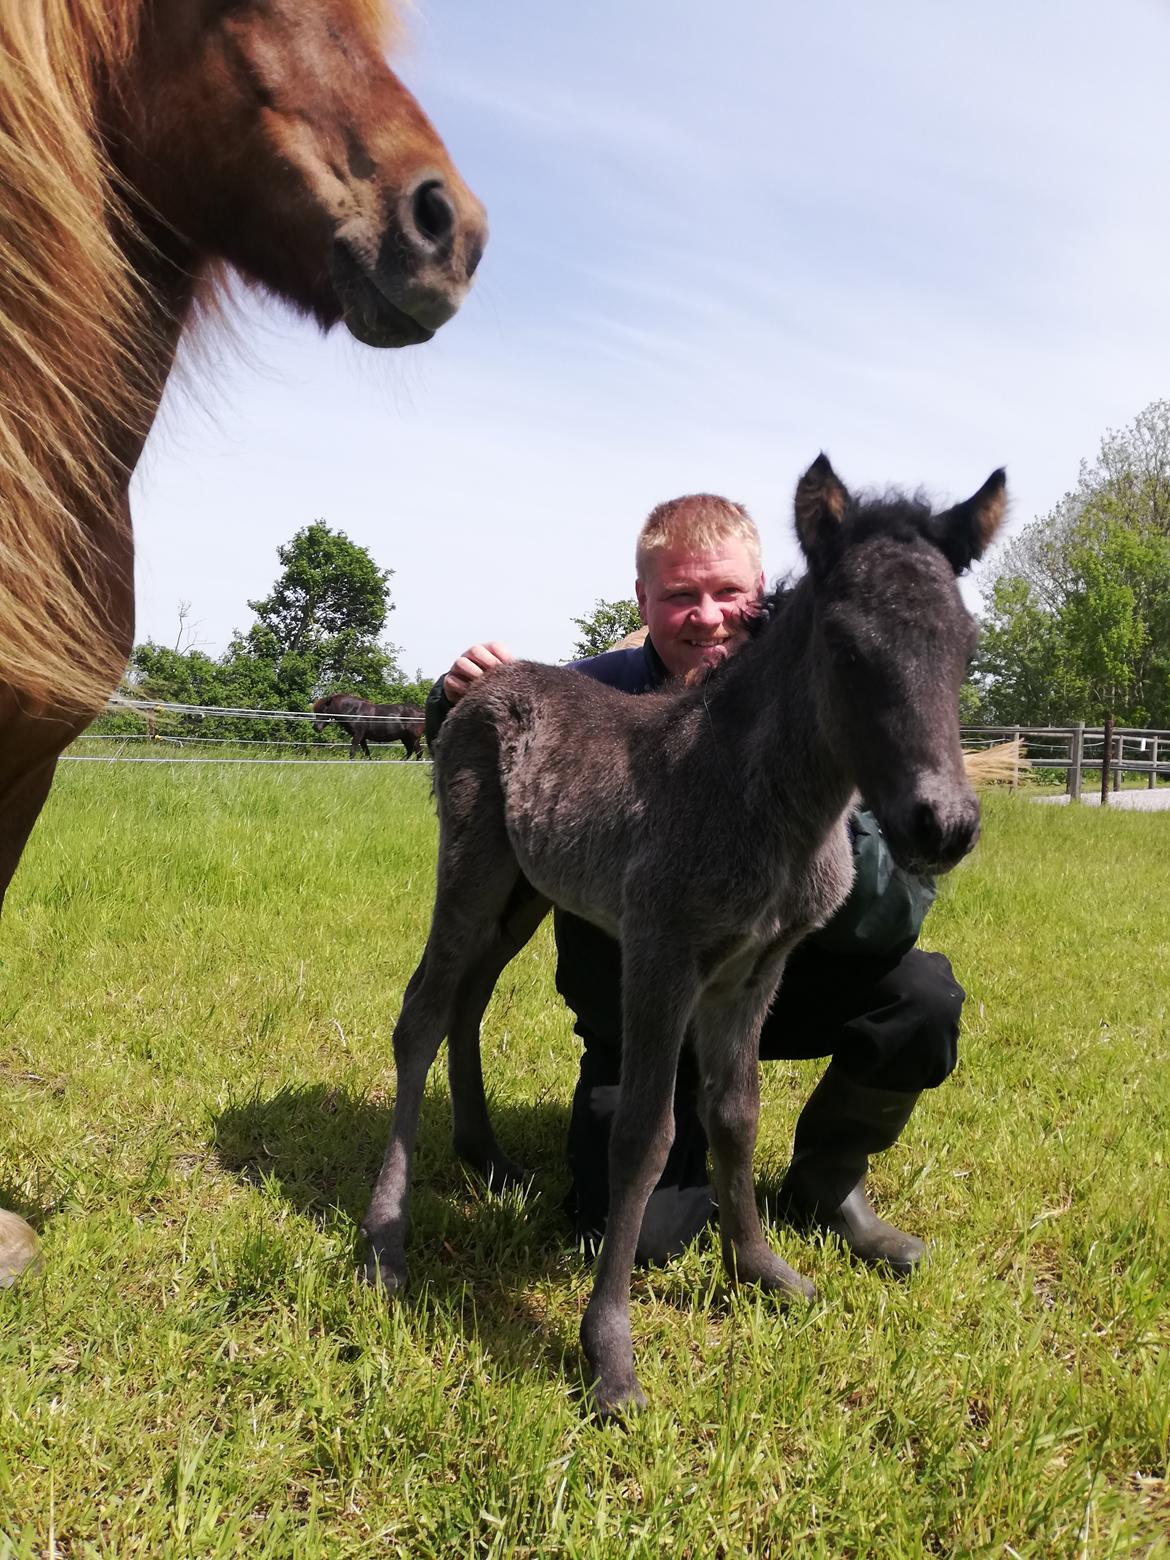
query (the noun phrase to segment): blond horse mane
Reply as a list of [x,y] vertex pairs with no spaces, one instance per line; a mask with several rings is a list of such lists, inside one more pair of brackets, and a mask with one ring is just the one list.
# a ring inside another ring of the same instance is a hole
[[81,583],[102,579],[96,545],[79,512],[109,512],[125,479],[105,447],[95,408],[113,429],[132,415],[133,279],[110,229],[119,203],[110,169],[103,156],[95,124],[97,83],[127,60],[133,45],[141,0],[37,0],[0,9],[0,188],[5,192],[0,224],[0,530],[0,680],[35,704],[99,709],[124,668],[98,604]]
[[[112,523],[130,472],[121,468],[106,442],[121,429],[146,426],[154,407],[145,405],[135,371],[150,353],[146,301],[114,234],[130,230],[117,178],[103,153],[97,121],[99,93],[118,90],[132,55],[145,0],[4,0],[0,15],[0,342],[0,685],[16,690],[27,706],[99,710],[124,671],[124,658],[102,608],[102,587],[111,567],[92,528],[95,521]],[[389,44],[400,8],[377,0],[348,0],[354,23]]]

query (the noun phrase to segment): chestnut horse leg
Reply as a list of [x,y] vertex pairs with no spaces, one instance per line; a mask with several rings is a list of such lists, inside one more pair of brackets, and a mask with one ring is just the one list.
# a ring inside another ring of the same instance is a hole
[[12,708],[14,701],[11,695],[0,696],[0,743],[9,759],[0,769],[0,904],[50,790],[59,754],[89,722],[90,717],[52,718],[31,716]]
[[[28,709],[22,697],[9,688],[0,687],[0,904],[51,787],[59,755],[93,719],[97,712]],[[98,568],[92,584],[110,628],[112,643],[128,658],[133,638],[133,556],[128,501],[124,494],[108,515],[91,516],[104,569]],[[14,1215],[3,1215],[3,1260],[0,1264],[0,1284],[9,1283],[16,1276],[9,1252],[22,1252],[25,1266],[35,1253],[35,1236],[24,1242],[19,1228],[13,1245]]]
[[[6,754],[16,756],[21,768],[10,762],[0,782],[0,904],[52,784],[58,751],[88,722],[81,718],[76,727],[66,722],[34,719],[17,713],[0,722],[0,741]],[[38,1244],[34,1230],[18,1215],[0,1207],[0,1289],[10,1285],[37,1260]],[[0,710],[11,703],[11,695],[1,695]]]

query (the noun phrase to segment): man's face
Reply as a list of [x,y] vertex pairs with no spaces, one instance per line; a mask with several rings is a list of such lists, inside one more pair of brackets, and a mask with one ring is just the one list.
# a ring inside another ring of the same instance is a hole
[[697,552],[680,546],[653,551],[644,565],[644,577],[635,583],[642,620],[648,627],[651,641],[671,675],[682,676],[699,667],[713,666],[740,647],[747,637],[743,616],[746,607],[758,600],[763,591],[764,573],[755,568],[747,546],[737,539],[729,539],[710,551]]

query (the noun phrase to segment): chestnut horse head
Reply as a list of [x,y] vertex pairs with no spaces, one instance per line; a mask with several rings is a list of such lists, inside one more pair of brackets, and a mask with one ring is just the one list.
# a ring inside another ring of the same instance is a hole
[[340,322],[367,345],[394,347],[424,342],[460,307],[485,245],[485,218],[422,110],[384,60],[390,17],[378,0],[24,0],[0,9],[0,363],[0,557],[0,726],[14,698],[26,708],[95,710],[120,676],[133,633],[127,483],[153,417],[199,280],[225,263],[328,328]]
[[220,257],[329,327],[341,320],[360,341],[380,347],[423,343],[457,311],[479,262],[487,236],[483,208],[463,182],[422,109],[384,61],[389,16],[375,0],[168,0],[166,4],[138,1],[143,13],[120,93],[110,97],[106,123],[112,153],[129,186],[195,258]]

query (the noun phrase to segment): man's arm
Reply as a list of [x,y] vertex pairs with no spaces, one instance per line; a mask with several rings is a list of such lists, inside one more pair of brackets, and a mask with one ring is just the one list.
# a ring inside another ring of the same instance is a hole
[[495,667],[511,663],[514,659],[510,651],[498,641],[475,644],[457,658],[448,671],[436,681],[426,699],[424,711],[424,730],[428,745],[436,738],[443,722],[452,708],[484,675]]

